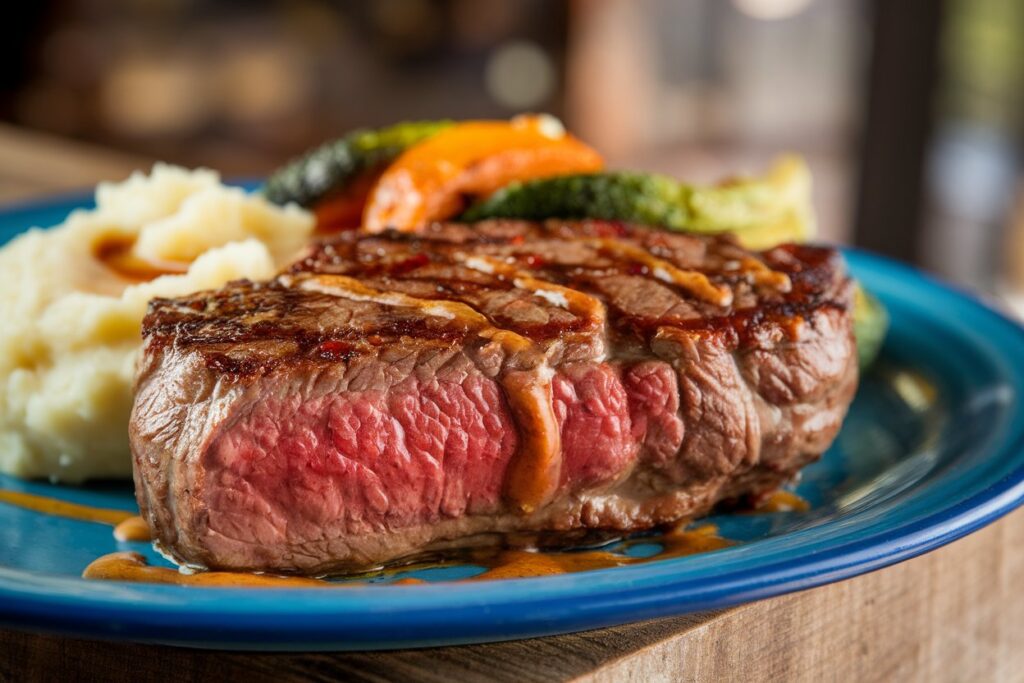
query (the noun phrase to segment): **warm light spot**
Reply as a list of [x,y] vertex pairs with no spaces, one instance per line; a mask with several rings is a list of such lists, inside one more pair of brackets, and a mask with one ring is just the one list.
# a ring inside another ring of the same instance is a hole
[[794,16],[808,7],[813,0],[733,0],[734,4],[739,11],[753,18],[763,20],[776,20]]
[[527,109],[541,105],[548,99],[555,85],[555,69],[549,56],[536,44],[528,42],[509,42],[498,47],[491,55],[486,65],[485,82],[489,94],[499,103],[512,109]]

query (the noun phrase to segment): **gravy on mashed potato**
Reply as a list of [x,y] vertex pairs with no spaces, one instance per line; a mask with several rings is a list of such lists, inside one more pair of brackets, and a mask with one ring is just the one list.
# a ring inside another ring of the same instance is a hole
[[157,165],[149,176],[139,173],[118,184],[101,184],[96,191],[96,209],[73,212],[62,225],[49,230],[31,229],[0,250],[0,472],[72,483],[94,478],[131,476],[131,461],[127,436],[135,358],[141,343],[140,325],[151,297],[172,297],[219,286],[232,279],[268,279],[303,247],[314,229],[314,217],[296,206],[278,207],[259,197],[222,184],[216,172]]

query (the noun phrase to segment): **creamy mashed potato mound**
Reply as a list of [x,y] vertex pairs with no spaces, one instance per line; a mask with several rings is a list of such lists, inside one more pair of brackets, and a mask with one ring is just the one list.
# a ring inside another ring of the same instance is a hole
[[[93,478],[131,476],[131,462],[127,435],[135,360],[141,343],[140,326],[150,298],[179,296],[241,278],[268,279],[303,247],[315,226],[313,216],[295,206],[278,207],[257,196],[223,185],[215,172],[156,165],[149,175],[138,173],[121,183],[98,186],[95,209],[73,212],[62,225],[48,230],[32,229],[0,250],[0,471],[24,477],[47,477],[54,481],[77,482]],[[135,262],[156,264],[160,270],[181,270],[143,282],[98,257],[107,244],[122,244]]]

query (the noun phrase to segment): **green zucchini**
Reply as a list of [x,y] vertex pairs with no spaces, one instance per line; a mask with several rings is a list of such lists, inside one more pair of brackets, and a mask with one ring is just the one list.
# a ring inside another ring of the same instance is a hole
[[451,121],[436,121],[408,122],[374,130],[360,129],[321,146],[294,160],[270,176],[262,191],[269,201],[279,204],[292,202],[308,207],[329,194],[343,189],[365,172],[380,168],[389,163],[409,147],[452,125]]
[[517,218],[537,220],[554,217],[563,218],[595,218],[626,221],[663,226],[681,231],[689,223],[685,203],[679,198],[682,188],[674,179],[661,175],[627,172],[613,172],[562,176],[512,183],[471,207],[459,219],[472,222],[490,218]]
[[797,157],[783,157],[763,177],[737,180],[722,185],[703,187],[687,185],[663,175],[628,172],[615,172],[565,176],[513,183],[471,207],[460,219],[471,222],[491,218],[594,218],[625,221],[664,227],[672,230],[702,233],[734,232],[747,247],[759,249],[787,241],[805,241],[815,234],[815,224],[810,199],[810,176],[805,163]]

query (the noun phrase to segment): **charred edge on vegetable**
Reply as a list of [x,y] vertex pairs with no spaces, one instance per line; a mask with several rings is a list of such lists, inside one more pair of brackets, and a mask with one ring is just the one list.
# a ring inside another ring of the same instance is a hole
[[360,129],[321,146],[291,162],[270,177],[262,190],[269,201],[279,204],[293,202],[307,207],[333,193],[340,191],[364,173],[381,168],[392,161],[409,147],[452,125],[451,121],[409,122],[375,130]]

